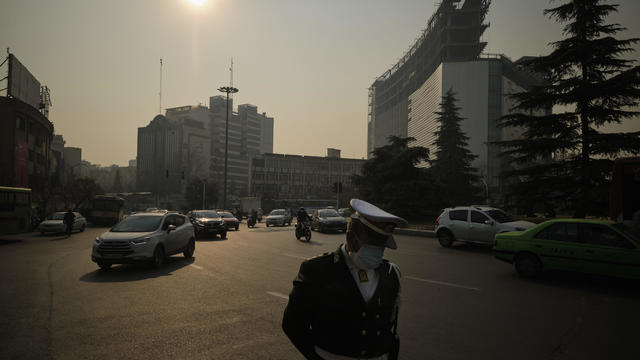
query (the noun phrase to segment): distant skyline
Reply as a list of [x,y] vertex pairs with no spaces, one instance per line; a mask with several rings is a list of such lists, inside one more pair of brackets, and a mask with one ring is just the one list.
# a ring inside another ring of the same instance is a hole
[[[159,58],[163,59],[163,108],[208,103],[208,97],[221,94],[216,89],[229,84],[230,58],[234,59],[234,85],[241,91],[234,96],[234,105],[250,103],[274,119],[274,153],[325,156],[327,147],[341,149],[343,158],[366,158],[367,89],[373,81],[393,65],[414,42],[437,7],[436,1],[412,0],[334,0],[312,1],[288,0],[205,0],[200,7],[187,0],[57,0],[4,0],[0,6],[0,44],[3,54],[7,46],[41,83],[50,87],[53,105],[49,113],[56,133],[63,135],[67,145],[82,148],[84,160],[107,166],[113,164],[125,166],[136,157],[137,128],[145,126],[159,113]],[[562,26],[542,14],[543,9],[557,6],[565,1],[493,0],[486,21],[491,24],[481,40],[488,42],[486,53],[502,53],[514,60],[526,55],[546,55],[550,49],[547,43],[562,39]],[[619,10],[607,19],[629,29],[618,34],[618,38],[640,37],[640,1],[609,1],[620,5]],[[611,131],[640,131],[640,121],[636,119],[615,127]],[[0,79],[7,73],[5,64],[0,70]],[[638,50],[628,56],[638,60]]]

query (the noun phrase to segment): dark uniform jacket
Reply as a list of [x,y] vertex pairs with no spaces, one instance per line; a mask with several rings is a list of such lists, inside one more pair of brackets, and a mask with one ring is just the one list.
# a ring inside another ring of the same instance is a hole
[[378,287],[369,302],[365,302],[344,258],[343,253],[339,247],[336,251],[307,260],[302,263],[298,274],[293,283],[293,287],[283,319],[283,330],[300,352],[309,359],[321,359],[314,351],[315,345],[334,354],[355,357],[375,357],[390,352],[396,343],[396,336],[392,330],[394,313],[399,289],[399,278],[386,260],[376,270],[379,277]]

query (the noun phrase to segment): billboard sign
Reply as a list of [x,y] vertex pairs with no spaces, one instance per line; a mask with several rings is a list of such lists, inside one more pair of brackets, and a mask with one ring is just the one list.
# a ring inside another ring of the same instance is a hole
[[40,83],[20,62],[13,54],[9,54],[8,92],[8,95],[12,97],[20,100],[34,107],[34,108],[39,109],[40,99]]

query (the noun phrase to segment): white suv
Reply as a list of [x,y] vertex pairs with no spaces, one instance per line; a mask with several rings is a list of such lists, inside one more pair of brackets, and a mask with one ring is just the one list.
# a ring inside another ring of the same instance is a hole
[[449,247],[456,241],[484,244],[492,244],[495,235],[499,233],[513,231],[523,231],[534,226],[536,224],[526,221],[517,221],[498,208],[483,206],[464,206],[445,209],[436,221],[435,230],[440,244],[444,247]]
[[144,261],[150,261],[155,268],[163,264],[166,256],[182,252],[185,258],[191,258],[195,250],[195,238],[193,225],[186,216],[176,213],[169,213],[154,212],[152,213],[139,213],[130,215],[112,228],[95,239],[91,257],[92,261],[96,262],[100,268],[107,269],[113,264],[130,263]]

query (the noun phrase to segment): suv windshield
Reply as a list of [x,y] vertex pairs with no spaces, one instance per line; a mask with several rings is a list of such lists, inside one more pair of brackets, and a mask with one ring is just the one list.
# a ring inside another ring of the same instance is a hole
[[200,212],[195,212],[194,215],[195,218],[217,218],[221,216],[216,212],[214,211],[198,211]]
[[489,216],[495,220],[500,223],[503,223],[515,221],[512,217],[501,210],[489,210],[485,212],[489,215]]
[[153,216],[150,215],[146,216],[131,216],[126,218],[116,225],[109,231],[113,232],[150,232],[156,230],[159,226],[163,218],[162,216]]
[[285,214],[284,210],[275,210],[271,211],[270,215],[285,215]]
[[330,210],[321,210],[318,212],[318,216],[321,217],[340,217],[336,210],[328,209]]

